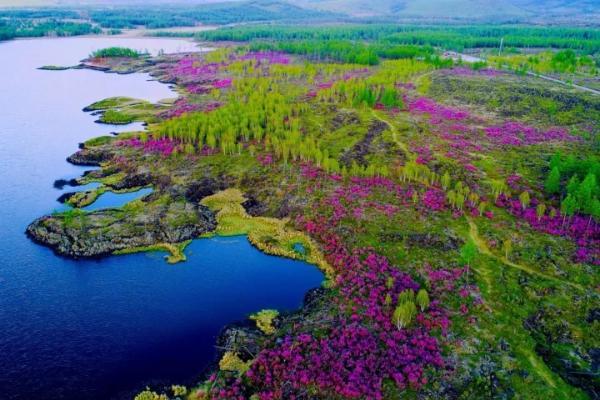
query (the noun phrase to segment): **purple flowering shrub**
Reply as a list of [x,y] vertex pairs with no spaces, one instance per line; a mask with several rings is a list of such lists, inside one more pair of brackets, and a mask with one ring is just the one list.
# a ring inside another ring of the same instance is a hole
[[151,137],[147,140],[143,141],[138,138],[125,139],[117,142],[117,146],[125,147],[129,147],[141,149],[146,153],[156,153],[166,157],[170,156],[180,148],[181,144],[179,141],[166,138],[155,139]]
[[492,143],[502,146],[518,146],[538,144],[553,141],[557,141],[570,142],[577,141],[577,137],[573,136],[564,128],[552,128],[545,130],[541,130],[524,124],[519,122],[509,121],[499,125],[485,128],[485,133]]
[[[442,344],[446,339],[450,325],[448,310],[441,306],[441,300],[450,293],[461,292],[466,297],[477,292],[476,288],[463,286],[461,282],[466,269],[436,270],[426,266],[424,276],[429,285],[432,301],[424,310],[419,309],[412,325],[399,330],[393,321],[392,314],[400,293],[409,290],[416,292],[422,287],[412,277],[390,263],[388,259],[369,247],[358,247],[349,249],[337,232],[344,218],[356,218],[356,210],[371,210],[392,215],[402,206],[414,206],[411,200],[413,189],[403,187],[390,179],[378,177],[370,178],[355,177],[343,184],[339,175],[330,175],[309,163],[301,165],[301,175],[310,181],[310,188],[320,188],[329,181],[333,186],[329,195],[319,200],[313,216],[297,216],[295,224],[320,243],[328,262],[335,272],[333,283],[332,310],[322,327],[315,329],[311,320],[295,322],[291,330],[258,354],[244,377],[228,382],[213,375],[211,397],[219,399],[241,399],[255,393],[259,399],[290,399],[313,394],[320,398],[363,399],[383,399],[390,384],[398,390],[409,388],[417,390],[427,383],[429,373],[446,367],[442,353]],[[423,193],[425,207],[438,212],[446,208],[445,197],[440,189],[432,188]],[[371,196],[379,191],[390,194],[397,199],[393,204],[383,204],[374,200]],[[459,307],[461,313],[468,314],[467,299]]]
[[471,115],[466,111],[457,109],[441,105],[433,100],[425,97],[420,97],[413,100],[408,104],[408,111],[416,115],[425,114],[429,115],[429,123],[436,125],[441,123],[444,121],[458,121],[466,119]]
[[534,230],[556,236],[563,236],[569,238],[576,244],[577,248],[574,256],[575,262],[588,263],[594,265],[600,265],[600,224],[590,217],[585,217],[580,215],[568,216],[562,215],[560,210],[555,209],[549,210],[541,216],[537,215],[536,207],[538,203],[536,199],[533,199],[530,206],[524,208],[519,199],[514,199],[501,195],[496,202],[496,206],[506,208],[513,216],[524,219]]

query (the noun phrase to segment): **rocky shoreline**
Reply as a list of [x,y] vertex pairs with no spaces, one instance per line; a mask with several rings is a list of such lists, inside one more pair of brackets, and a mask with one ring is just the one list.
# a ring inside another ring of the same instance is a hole
[[[189,198],[197,201],[170,201],[155,205],[147,205],[150,195],[141,199],[141,204],[132,210],[108,209],[86,212],[76,208],[69,212],[41,217],[30,224],[26,230],[27,236],[36,242],[52,249],[59,255],[73,258],[88,257],[100,257],[139,248],[146,248],[162,244],[179,244],[199,237],[215,230],[217,225],[215,214],[208,208],[198,203],[200,198],[211,194],[221,186],[214,180],[206,179],[188,187],[184,192]],[[84,178],[93,181],[109,178],[103,185],[110,190],[121,191],[158,184],[148,171],[122,173],[118,180],[113,177],[120,173],[109,167],[87,173]],[[66,159],[71,164],[85,166],[100,166],[112,159],[114,155],[109,146],[88,147],[81,145],[81,149]],[[63,202],[69,201],[77,192],[63,194],[60,199]],[[81,183],[74,179],[71,183]],[[93,190],[85,193],[93,194]]]
[[76,258],[85,257],[97,257],[109,255],[119,251],[151,246],[161,243],[179,243],[196,238],[215,229],[216,223],[214,216],[205,206],[191,206],[182,211],[198,217],[199,222],[174,228],[163,222],[164,218],[170,210],[165,208],[133,220],[118,217],[112,209],[101,210],[86,214],[86,223],[81,223],[76,215],[69,222],[66,216],[46,216],[38,219],[28,226],[26,232],[28,236],[36,242],[51,248],[59,255]]
[[[152,186],[153,192],[120,208],[111,208],[88,212],[75,208],[67,212],[44,216],[32,222],[26,229],[27,236],[35,242],[52,249],[58,255],[71,258],[97,258],[118,254],[158,249],[170,251],[176,262],[186,258],[179,257],[188,241],[219,232],[219,211],[203,204],[203,199],[230,188],[238,188],[246,195],[239,205],[249,218],[264,218],[272,226],[276,220],[278,236],[267,230],[256,233],[252,245],[270,254],[285,255],[280,250],[290,244],[281,240],[288,234],[283,230],[291,210],[297,208],[299,199],[266,190],[255,170],[238,177],[232,176],[226,168],[216,164],[199,166],[174,156],[168,162],[157,152],[148,151],[138,142],[134,145],[128,144],[131,136],[121,135],[94,139],[79,145],[79,150],[66,159],[71,164],[98,168],[87,172],[79,179],[55,181],[55,187],[76,186],[97,182],[100,186],[85,192],[64,193],[62,201],[78,205],[77,198],[82,193],[95,199],[100,191],[119,191]],[[274,336],[261,331],[253,320],[248,319],[225,326],[216,340],[217,358],[205,368],[205,377],[220,369],[219,362],[226,353],[238,354],[242,361],[247,362],[255,357],[263,349],[273,345]],[[332,292],[321,287],[310,290],[306,295],[302,307],[293,312],[280,315],[273,320],[273,327],[278,330],[287,330],[300,320],[322,321],[325,327],[330,323],[325,314],[332,303],[326,299]],[[118,70],[83,63],[73,68],[84,68],[116,73],[146,72],[162,83],[177,83],[168,77],[157,63],[145,61],[141,64],[118,64]],[[83,111],[98,111],[91,105]],[[177,255],[172,248],[180,250]]]

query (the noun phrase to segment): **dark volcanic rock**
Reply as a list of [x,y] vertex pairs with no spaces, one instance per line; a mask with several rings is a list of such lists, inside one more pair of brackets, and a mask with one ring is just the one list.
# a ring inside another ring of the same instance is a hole
[[277,218],[285,218],[295,214],[300,213],[306,207],[307,203],[306,198],[288,193],[282,199],[279,206],[275,212],[274,216]]
[[383,241],[405,241],[406,245],[427,248],[433,248],[448,251],[456,250],[462,245],[462,241],[453,234],[453,232],[447,232],[443,235],[430,232],[424,233],[388,232],[384,232],[378,236]]
[[100,166],[101,163],[108,161],[113,158],[114,154],[113,152],[105,148],[101,147],[96,147],[92,148],[85,148],[78,151],[72,155],[67,158],[67,161],[75,165],[88,166]]
[[[255,322],[248,319],[243,321],[229,325],[223,329],[217,338],[216,346],[219,351],[219,359],[227,351],[234,351],[242,360],[247,361],[254,358],[265,345],[267,336],[257,328]],[[318,314],[322,311],[324,305],[331,305],[331,302],[326,299],[327,293],[327,289],[320,287],[309,290],[305,296],[302,307],[295,312],[283,314],[277,317],[273,322],[274,326],[278,328],[285,325],[292,326],[295,321],[316,319],[323,320],[326,318],[327,312],[322,315]]]
[[123,179],[114,184],[108,185],[116,190],[121,190],[147,186],[152,183],[152,175],[149,173],[141,173],[137,174],[128,175]]
[[159,243],[179,243],[199,236],[216,228],[216,220],[214,215],[207,207],[181,202],[166,204],[145,208],[143,212],[132,215],[121,210],[107,209],[81,215],[71,214],[43,217],[33,222],[26,230],[27,235],[35,241],[52,248],[57,254],[73,257],[93,257],[107,255],[119,250],[153,245]]
[[590,310],[588,315],[586,319],[587,322],[591,324],[592,323],[596,321],[600,321],[600,308],[595,308]]
[[76,192],[68,192],[64,193],[56,199],[60,203],[66,203],[72,196],[76,194]]
[[331,121],[332,129],[335,130],[348,125],[354,125],[360,123],[360,117],[356,112],[352,111],[344,110],[340,110]]
[[205,197],[212,195],[218,191],[225,189],[224,184],[220,182],[213,178],[207,177],[195,182],[190,184],[185,191],[185,196],[186,200],[193,203],[197,203]]
[[247,361],[253,358],[260,352],[261,348],[260,344],[264,336],[260,330],[256,328],[254,322],[249,321],[245,321],[240,323],[230,325],[223,329],[217,338],[216,346],[219,348],[221,356],[225,351],[232,351],[238,354],[238,355],[243,361]]
[[254,217],[258,216],[262,216],[267,210],[267,206],[253,197],[248,197],[248,199],[242,203],[242,205],[248,214]]
[[352,161],[356,161],[360,165],[367,165],[365,158],[368,154],[374,152],[373,145],[374,140],[382,134],[389,127],[382,121],[376,120],[371,123],[368,131],[363,139],[359,142],[351,149],[345,152],[340,158],[341,163],[347,167],[351,167]]
[[57,189],[61,190],[66,186],[79,186],[79,184],[76,179],[64,180],[66,179],[59,179],[54,182],[53,187]]

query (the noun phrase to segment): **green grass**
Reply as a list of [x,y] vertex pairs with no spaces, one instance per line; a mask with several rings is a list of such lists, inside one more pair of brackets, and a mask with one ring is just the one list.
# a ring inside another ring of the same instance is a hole
[[135,121],[135,117],[124,112],[110,109],[104,112],[100,118],[99,121],[103,123],[109,124],[120,125],[125,125],[131,123]]
[[149,246],[138,247],[129,249],[119,250],[114,253],[116,255],[120,255],[133,254],[143,252],[163,252],[170,253],[166,257],[168,263],[173,264],[188,260],[184,252],[185,248],[193,241],[189,240],[181,243],[170,244],[172,243],[161,243]]

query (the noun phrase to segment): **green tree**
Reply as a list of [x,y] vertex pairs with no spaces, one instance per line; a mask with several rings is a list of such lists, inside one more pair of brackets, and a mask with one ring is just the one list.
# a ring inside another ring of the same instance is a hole
[[547,178],[545,182],[545,190],[550,194],[555,194],[559,192],[560,190],[560,182],[561,178],[560,171],[558,167],[554,167],[551,171]]
[[570,194],[568,194],[561,204],[561,211],[563,214],[563,224],[565,221],[566,217],[570,217],[574,215],[576,213],[578,206],[576,198]]
[[425,289],[420,289],[416,297],[416,302],[423,313],[427,308],[428,308],[430,303],[430,299],[428,293]]
[[412,289],[408,289],[403,291],[398,295],[397,304],[401,304],[407,302],[414,302],[415,297],[415,293]]
[[413,301],[410,301],[399,304],[394,311],[393,316],[393,320],[396,325],[397,329],[400,330],[410,325],[417,312],[416,306]]
[[546,209],[546,205],[542,203],[539,203],[536,208],[536,213],[538,220],[542,220],[541,219],[545,214]]
[[530,195],[528,191],[523,191],[519,196],[519,198],[522,208],[525,209],[528,207],[531,201]]
[[451,178],[448,172],[446,171],[442,177],[441,179],[441,183],[444,190],[447,190],[450,186],[451,182]]
[[503,241],[503,249],[506,260],[510,259],[509,258],[509,256],[512,250],[512,240],[509,238],[508,238]]
[[462,262],[466,265],[470,265],[475,259],[478,254],[477,246],[473,240],[468,240],[460,249],[460,258]]
[[398,104],[398,98],[397,93],[395,89],[391,87],[386,87],[383,91],[381,98],[381,102],[385,107],[390,108],[396,107]]

